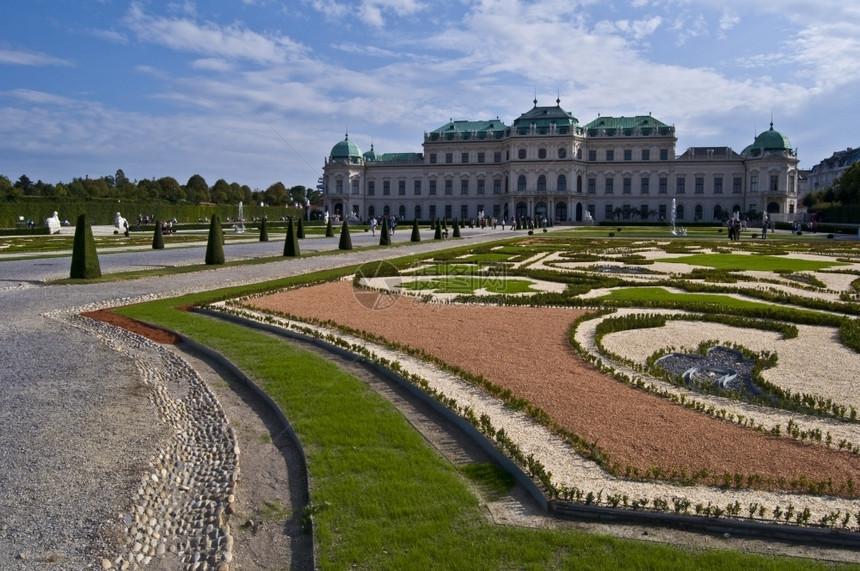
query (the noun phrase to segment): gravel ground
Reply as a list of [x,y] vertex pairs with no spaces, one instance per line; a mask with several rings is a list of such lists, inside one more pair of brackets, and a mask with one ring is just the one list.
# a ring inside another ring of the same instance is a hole
[[[355,250],[335,256],[292,259],[251,267],[213,269],[192,274],[92,285],[46,285],[44,281],[68,277],[70,256],[18,260],[0,256],[0,300],[4,319],[0,320],[0,461],[0,570],[83,569],[100,566],[108,546],[118,543],[115,526],[134,504],[140,483],[169,434],[153,404],[144,373],[135,358],[104,343],[74,323],[72,316],[81,310],[120,305],[135,301],[276,278],[341,265],[404,255],[402,247],[370,251]],[[103,273],[107,274],[132,268],[197,264],[204,259],[205,244],[185,248],[98,253]],[[250,242],[224,248],[227,259],[278,255],[281,244]],[[303,240],[302,251],[337,249],[337,238]],[[513,233],[464,231],[464,245]],[[445,248],[453,243],[429,241],[409,246],[411,251]],[[354,246],[374,243],[369,236],[353,235]],[[409,232],[398,232],[393,241],[408,242]]]

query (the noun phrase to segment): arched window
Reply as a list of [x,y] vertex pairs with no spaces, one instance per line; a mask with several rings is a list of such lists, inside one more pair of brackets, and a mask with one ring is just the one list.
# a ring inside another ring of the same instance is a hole
[[685,217],[684,205],[682,204],[677,204],[675,211],[676,213],[676,218],[679,220],[683,220]]
[[398,210],[398,218],[403,220],[406,216],[406,207],[403,205],[401,205]]
[[383,216],[388,217],[389,217],[391,213],[390,208],[387,204],[383,208]]
[[421,218],[421,205],[416,205],[414,208],[414,219],[416,220],[420,220]]
[[368,208],[368,218],[371,218],[375,216],[375,207],[372,205],[371,204]]
[[560,192],[564,192],[567,190],[566,179],[566,175],[562,174],[558,176],[557,183],[557,190]]
[[694,219],[695,221],[702,220],[703,218],[703,208],[701,204],[697,204],[695,207],[694,214]]
[[526,189],[526,179],[525,175],[521,175],[518,177],[517,184],[517,190],[520,191],[525,191]]
[[722,217],[722,209],[720,205],[715,205],[714,208],[713,212],[713,216],[714,220],[720,220]]
[[521,160],[526,158],[526,150],[524,149],[519,149],[518,154],[519,159],[521,159]]

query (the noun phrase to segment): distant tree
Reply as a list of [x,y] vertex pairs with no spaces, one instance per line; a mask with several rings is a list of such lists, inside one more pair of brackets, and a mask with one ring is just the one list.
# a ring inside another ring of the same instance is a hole
[[[218,204],[225,204],[230,203],[231,186],[222,178],[217,180],[214,184],[211,190],[211,197],[212,201]],[[240,199],[234,202],[238,203]]]
[[161,190],[159,198],[175,203],[181,202],[186,199],[185,191],[173,177],[163,177],[157,180]]
[[306,198],[307,198],[306,194],[309,189],[301,185],[297,185],[290,188],[288,192],[289,196],[289,202],[294,203],[304,208]]
[[70,274],[70,279],[94,279],[101,276],[100,265],[91,228],[86,214],[85,213],[78,216],[74,238]]
[[10,179],[4,175],[0,175],[0,195],[6,199],[11,201],[19,198],[23,195],[23,191],[19,188],[13,185]]
[[834,185],[835,187],[836,198],[844,205],[860,204],[860,162],[857,162],[846,170],[836,181]]
[[211,195],[209,187],[204,178],[199,173],[191,176],[185,186],[186,198],[191,202],[197,203],[204,202],[211,202]]
[[282,206],[288,204],[288,195],[286,187],[284,186],[282,182],[278,182],[269,186],[264,193],[264,201],[270,206]]
[[19,178],[15,183],[15,187],[21,189],[25,195],[28,194],[32,185],[32,181],[25,175],[27,174],[22,174]]
[[130,182],[126,176],[122,169],[118,169],[115,174],[114,178],[116,186],[120,186],[124,183]]

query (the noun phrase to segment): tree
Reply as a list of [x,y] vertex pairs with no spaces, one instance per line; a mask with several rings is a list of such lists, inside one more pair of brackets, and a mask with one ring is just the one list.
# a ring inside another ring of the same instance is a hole
[[152,245],[152,249],[164,249],[164,241],[162,228],[160,220],[155,220],[155,227]]
[[418,220],[416,217],[413,221],[412,231],[410,241],[413,242],[419,242],[421,241],[420,237],[420,233],[418,224]]
[[442,238],[442,230],[441,223],[438,218],[436,221],[434,235],[434,240],[441,240]]
[[342,226],[339,242],[339,250],[349,250],[353,249],[348,224],[346,220],[344,220]]
[[388,225],[388,218],[384,216],[382,218],[382,225],[379,244],[381,246],[385,246],[390,245],[390,233]]
[[120,186],[126,183],[130,182],[124,173],[123,169],[118,169],[115,174],[114,179],[116,186]]
[[[211,190],[211,197],[213,202],[220,204],[226,204],[231,202],[230,200],[231,188],[229,184],[222,178],[216,181]],[[240,199],[234,202],[238,203]]]
[[32,181],[25,175],[27,174],[22,174],[19,178],[15,183],[15,187],[21,189],[24,194],[28,194],[30,189],[32,185]]
[[331,217],[328,217],[328,218],[325,235],[327,237],[334,237]]
[[259,242],[266,242],[270,239],[268,237],[267,222],[267,218],[264,216],[262,219],[260,227],[260,235]]
[[452,235],[453,238],[459,238],[461,237],[460,233],[460,229],[458,221],[459,220],[455,218],[453,222],[453,226]]
[[857,162],[846,170],[835,182],[836,198],[840,201],[843,206],[846,205],[860,204],[860,162]]
[[223,247],[223,233],[219,216],[215,213],[211,219],[205,259],[206,265],[219,265],[224,263],[225,259]]
[[181,202],[186,199],[186,195],[185,191],[173,177],[162,177],[156,181],[161,189],[159,198],[175,203]]
[[187,200],[197,203],[204,202],[211,202],[211,195],[209,187],[204,178],[199,173],[191,176],[185,186],[185,189]]
[[85,213],[78,216],[73,244],[73,249],[70,274],[70,279],[93,279],[101,277],[100,265],[91,228],[86,214]]
[[286,205],[288,201],[288,194],[285,186],[280,181],[269,186],[264,193],[264,201],[270,206],[279,206]]
[[293,217],[289,217],[286,238],[283,255],[286,257],[296,257],[300,255],[299,244],[293,221]]

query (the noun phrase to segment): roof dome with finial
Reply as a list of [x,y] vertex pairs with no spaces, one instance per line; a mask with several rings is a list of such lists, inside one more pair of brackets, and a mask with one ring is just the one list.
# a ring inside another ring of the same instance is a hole
[[363,154],[363,158],[367,161],[375,161],[379,160],[379,156],[374,149],[373,142],[371,145],[371,149]]
[[336,144],[332,149],[330,155],[330,161],[353,162],[359,162],[362,157],[362,153],[358,146],[348,139],[348,133],[347,133],[344,140]]
[[778,131],[774,130],[772,121],[771,121],[769,130],[757,135],[754,142],[743,150],[741,154],[746,155],[758,156],[765,153],[775,152],[780,153],[792,150],[791,143],[787,136]]

